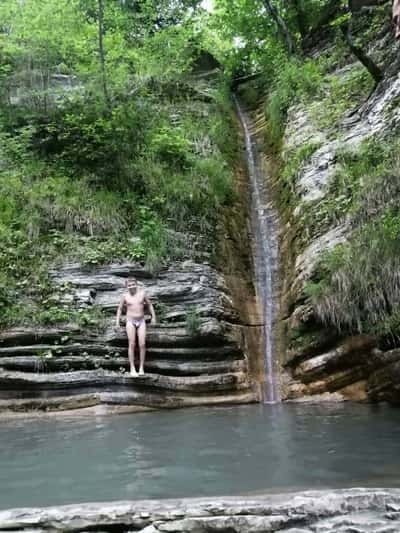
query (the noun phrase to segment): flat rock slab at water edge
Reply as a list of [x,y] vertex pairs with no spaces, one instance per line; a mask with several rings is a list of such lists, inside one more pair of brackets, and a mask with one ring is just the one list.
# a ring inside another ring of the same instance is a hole
[[247,533],[283,532],[288,533],[398,533],[400,529],[400,489],[364,489],[313,491],[279,495],[268,495],[253,497],[239,497],[123,502],[79,504],[58,507],[14,509],[0,512],[0,531],[65,532],[124,532],[133,531],[145,533],[208,533],[212,532]]

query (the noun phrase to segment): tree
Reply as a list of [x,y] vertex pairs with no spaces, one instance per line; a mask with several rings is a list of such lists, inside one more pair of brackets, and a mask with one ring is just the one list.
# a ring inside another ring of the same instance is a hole
[[291,0],[292,8],[294,12],[298,28],[302,39],[307,35],[308,29],[308,21],[307,12],[304,4],[304,0]]
[[286,23],[283,18],[280,14],[277,8],[272,2],[271,0],[263,0],[263,3],[266,10],[271,16],[274,21],[275,22],[279,32],[285,43],[286,48],[289,55],[293,54],[295,50],[295,44],[294,39]]
[[377,85],[383,78],[383,72],[373,60],[370,56],[368,56],[362,48],[356,44],[352,34],[352,17],[347,21],[343,22],[340,27],[343,35],[351,51],[355,56],[359,60],[372,76]]
[[111,107],[111,103],[109,94],[107,86],[107,81],[105,59],[105,53],[103,41],[103,34],[104,30],[103,21],[104,11],[103,0],[98,0],[98,15],[97,13],[98,21],[98,33],[99,51],[100,63],[101,67],[102,79],[103,91],[105,100],[109,107]]

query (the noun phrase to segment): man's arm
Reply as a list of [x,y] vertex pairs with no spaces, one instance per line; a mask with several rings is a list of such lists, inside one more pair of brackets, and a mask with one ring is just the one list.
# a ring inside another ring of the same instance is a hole
[[121,314],[122,314],[125,301],[125,295],[123,295],[118,306],[116,317],[116,327],[120,327],[120,322]]
[[156,317],[155,313],[154,308],[150,300],[145,293],[144,300],[145,304],[148,308],[150,312],[151,316],[151,322],[152,324],[156,324]]

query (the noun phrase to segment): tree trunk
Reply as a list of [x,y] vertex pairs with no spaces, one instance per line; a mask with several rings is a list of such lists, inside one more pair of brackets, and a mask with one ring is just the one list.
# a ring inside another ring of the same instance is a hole
[[303,0],[291,0],[294,9],[296,14],[296,19],[298,28],[302,39],[306,36],[308,29],[307,17],[306,12],[304,8],[304,4]]
[[383,79],[383,72],[375,63],[364,51],[364,50],[356,45],[351,32],[351,19],[350,21],[341,25],[341,30],[347,43],[349,47],[352,52],[357,58],[367,69],[377,84]]
[[103,41],[103,35],[104,31],[103,24],[103,19],[104,9],[103,0],[98,0],[98,33],[99,53],[101,69],[103,90],[105,100],[108,105],[110,105],[110,100],[107,85],[106,69],[105,60],[105,53]]
[[279,32],[283,38],[289,55],[293,54],[295,50],[294,40],[285,22],[279,13],[277,9],[271,2],[271,0],[263,0],[263,3],[267,11],[271,16],[276,24]]

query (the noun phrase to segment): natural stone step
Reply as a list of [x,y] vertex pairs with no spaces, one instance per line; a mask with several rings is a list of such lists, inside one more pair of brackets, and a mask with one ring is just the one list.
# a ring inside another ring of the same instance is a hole
[[120,391],[144,389],[153,389],[169,391],[185,391],[199,393],[204,393],[217,391],[240,390],[248,388],[249,384],[246,374],[242,372],[196,376],[175,377],[149,373],[142,377],[133,378],[129,375],[111,371],[97,370],[95,371],[86,371],[68,372],[47,374],[16,372],[0,372],[0,398],[18,398],[40,396],[84,393],[92,391]]
[[[42,358],[34,356],[0,357],[0,368],[11,371],[38,372],[53,372],[96,369],[101,368],[111,370],[117,370],[121,368],[128,369],[129,363],[127,357],[104,357],[92,356],[88,357],[80,356],[58,356],[48,358]],[[177,361],[179,360],[147,359],[145,366],[146,371],[169,375],[181,375],[192,376],[204,374],[214,374],[244,371],[247,363],[243,360],[236,360],[224,362],[215,361],[204,362],[191,360],[187,362]]]
[[[153,326],[148,328],[147,337],[148,346],[173,347],[200,347],[209,346],[216,347],[225,345],[240,346],[242,335],[241,326],[213,319],[202,322],[197,330],[193,332],[188,332],[187,328],[166,326],[165,327]],[[122,330],[110,330],[105,334],[104,339],[107,343],[115,346],[126,345],[126,332]]]
[[255,391],[247,390],[234,392],[201,394],[185,393],[176,394],[170,391],[148,392],[139,391],[113,392],[103,392],[52,397],[0,400],[0,415],[5,416],[9,413],[25,413],[29,411],[46,412],[74,411],[78,413],[87,413],[88,410],[97,414],[102,414],[124,412],[132,412],[153,409],[166,409],[199,406],[204,405],[227,405],[259,402],[259,398]]
[[78,334],[81,330],[77,325],[70,325],[68,326],[55,328],[51,327],[46,328],[42,327],[28,327],[14,328],[0,332],[0,346],[4,347],[7,346],[31,345],[36,343],[47,343],[57,341],[66,336],[70,336],[72,334]]
[[189,308],[195,308],[197,316],[205,316],[234,321],[238,321],[238,314],[234,306],[223,276],[210,266],[187,261],[187,265],[180,263],[172,264],[169,268],[162,270],[156,278],[151,276],[139,265],[132,264],[114,265],[92,269],[88,269],[79,263],[67,265],[52,273],[53,280],[63,288],[58,300],[65,303],[79,302],[83,307],[94,303],[107,313],[115,313],[117,305],[124,290],[126,277],[133,275],[140,279],[145,279],[145,288],[148,295],[154,303],[160,303],[166,307],[166,315],[169,319],[178,320],[185,320]]
[[[149,346],[160,347],[202,347],[206,346],[217,347],[225,345],[238,346],[242,335],[240,326],[214,319],[210,319],[201,323],[196,331],[190,332],[183,326],[158,325],[148,327],[147,340]],[[97,344],[109,344],[113,346],[126,346],[127,339],[125,330],[121,328],[118,330],[111,328],[103,334],[88,333],[73,325],[71,327],[55,328],[14,328],[0,333],[0,347],[6,347],[28,345],[32,345],[37,343],[46,344],[57,342],[63,345],[63,339],[78,340],[78,339],[87,343],[91,338]]]
[[[122,355],[127,356],[127,341],[124,347],[107,346],[107,345],[92,343],[94,344],[76,343],[63,345],[47,344],[37,344],[25,346],[13,346],[4,348],[0,348],[0,366],[2,366],[5,358],[10,357],[37,356],[46,352],[50,352],[57,357],[63,354],[70,355],[77,354],[81,355],[86,354],[117,356]],[[167,347],[161,348],[157,348],[149,346],[147,349],[148,356],[152,358],[169,359],[175,360],[180,359],[211,361],[238,359],[242,359],[243,355],[237,347],[228,346],[196,348],[189,347],[183,348]]]
[[369,337],[360,335],[350,338],[330,351],[310,358],[300,363],[294,370],[293,375],[295,379],[301,379],[304,383],[308,383],[322,377],[327,376],[336,372],[360,365],[361,364],[365,366],[373,364],[375,358],[373,352],[376,342],[375,340]]
[[[384,353],[360,337],[354,337],[349,339],[343,344],[331,351],[304,361],[295,368],[294,375],[298,380],[289,385],[287,399],[299,398],[303,395],[317,395],[339,391],[348,394],[347,388],[354,385],[358,385],[358,389],[352,397],[364,402],[367,397],[373,401],[389,401],[393,403],[400,403],[400,390],[398,376],[395,369],[400,368],[400,349],[394,349]],[[349,349],[351,346],[361,348],[355,350]]]
[[336,372],[328,375],[325,378],[318,381],[314,381],[306,385],[308,394],[320,394],[324,392],[334,392],[342,389],[361,380],[365,379],[368,374],[368,369],[362,365],[357,366],[345,370]]

